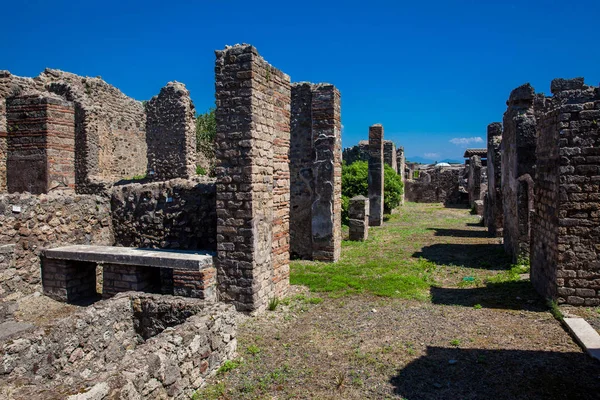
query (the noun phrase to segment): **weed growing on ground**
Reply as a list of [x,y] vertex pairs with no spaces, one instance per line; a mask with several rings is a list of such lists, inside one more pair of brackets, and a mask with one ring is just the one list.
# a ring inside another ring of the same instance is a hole
[[277,307],[280,303],[280,300],[276,297],[274,297],[270,299],[268,306],[268,310],[271,311],[275,311]]
[[454,346],[455,347],[459,347],[461,343],[462,342],[458,339],[453,339],[451,340],[450,341],[450,345]]
[[224,396],[226,391],[225,387],[225,383],[220,382],[215,384],[208,386],[201,390],[196,391],[192,396],[192,400],[217,400]]
[[222,374],[230,371],[240,366],[241,365],[241,361],[237,360],[226,360],[221,366],[218,370],[217,372],[218,374]]
[[547,299],[547,305],[551,314],[552,314],[555,319],[559,321],[563,321],[564,317],[564,315],[561,311],[556,301],[551,299]]
[[247,347],[247,352],[252,355],[255,356],[259,354],[261,350],[260,349],[259,347],[253,344]]
[[473,308],[478,310],[481,309],[482,309],[482,305],[480,304],[475,304],[473,307]]

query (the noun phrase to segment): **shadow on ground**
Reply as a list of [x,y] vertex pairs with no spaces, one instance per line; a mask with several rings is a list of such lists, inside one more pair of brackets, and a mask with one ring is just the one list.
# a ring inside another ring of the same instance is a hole
[[495,283],[488,283],[485,287],[465,288],[454,288],[430,287],[431,302],[435,304],[456,305],[468,307],[472,307],[478,304],[485,308],[510,309],[536,311],[546,311],[547,309],[543,300],[534,290],[529,280],[522,281]]
[[598,399],[600,391],[600,364],[583,353],[516,350],[498,350],[428,347],[425,355],[410,363],[390,379],[395,393],[407,399],[569,399]]
[[451,229],[445,228],[427,228],[426,230],[435,231],[435,236],[461,237],[482,238],[488,238],[489,236],[488,231],[478,230],[477,231],[473,230]]
[[412,257],[419,258],[421,257],[439,265],[452,265],[478,269],[495,270],[505,270],[510,264],[510,257],[505,254],[502,244],[435,244],[423,247],[420,251],[414,253]]

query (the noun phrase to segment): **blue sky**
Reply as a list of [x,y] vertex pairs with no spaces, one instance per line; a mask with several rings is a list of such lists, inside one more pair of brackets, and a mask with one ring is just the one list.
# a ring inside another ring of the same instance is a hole
[[168,81],[176,80],[186,84],[199,111],[207,110],[214,102],[214,51],[232,43],[252,43],[268,62],[290,75],[293,81],[331,82],[342,92],[343,147],[347,147],[367,138],[368,127],[375,123],[383,123],[386,137],[405,147],[406,154],[438,160],[446,158],[461,159],[465,147],[483,147],[487,123],[501,120],[507,97],[514,87],[529,81],[539,91],[548,93],[551,78],[584,76],[588,84],[598,85],[600,79],[598,33],[600,1],[482,1],[301,1],[296,2],[202,1],[30,1],[10,1],[2,6],[4,19],[0,25],[0,68],[22,76],[36,76],[46,67],[61,69],[83,75],[99,76],[138,100],[151,99]]

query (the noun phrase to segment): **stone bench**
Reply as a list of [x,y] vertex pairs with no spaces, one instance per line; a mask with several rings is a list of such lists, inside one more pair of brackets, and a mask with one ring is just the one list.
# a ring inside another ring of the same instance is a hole
[[202,251],[167,250],[104,246],[73,245],[57,248],[44,250],[41,255],[42,267],[42,279],[44,294],[58,301],[68,302],[96,295],[96,265],[101,264],[103,268],[102,294],[105,299],[120,292],[131,291],[155,292],[216,301],[216,272],[213,262],[213,253]]

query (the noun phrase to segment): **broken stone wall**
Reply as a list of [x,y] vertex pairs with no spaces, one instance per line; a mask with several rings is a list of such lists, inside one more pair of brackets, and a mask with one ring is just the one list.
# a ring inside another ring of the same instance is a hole
[[192,250],[216,250],[216,192],[214,180],[200,177],[193,180],[176,179],[162,182],[136,183],[113,186],[111,193],[111,214],[115,240],[115,244],[121,246]]
[[52,191],[50,194],[32,195],[27,193],[0,195],[0,244],[15,244],[13,266],[0,270],[0,296],[28,294],[40,288],[41,279],[39,253],[44,248],[57,247],[70,244],[87,244],[110,245],[114,243],[111,227],[110,206],[107,199],[91,195],[75,195]]
[[548,112],[541,115],[538,130],[536,154],[537,159],[535,183],[535,208],[531,230],[531,280],[540,295],[557,299],[559,303],[592,306],[600,305],[600,249],[600,179],[600,134],[600,93],[599,88],[585,85],[582,77],[570,80],[555,79],[551,86],[553,97],[549,99]]
[[[502,148],[501,158],[502,172],[503,216],[503,234],[505,251],[510,254],[515,262],[521,257],[527,257],[529,253],[528,226],[530,208],[528,204],[519,204],[519,198],[526,199],[525,193],[531,192],[534,188],[523,188],[523,185],[534,181],[528,180],[519,182],[519,178],[527,176],[533,178],[535,174],[536,156],[536,116],[540,111],[535,109],[536,95],[531,85],[525,84],[513,90],[507,103],[508,107],[503,119]],[[519,185],[521,189],[521,196],[519,196]]]
[[382,124],[376,124],[369,127],[369,150],[368,173],[368,179],[369,215],[369,226],[380,226],[383,224],[384,202],[384,159],[383,155],[384,143],[384,133]]
[[333,85],[300,83],[292,85],[291,109],[292,107],[290,157],[291,191],[290,238],[290,250],[295,257],[325,261],[335,261],[339,258],[341,249],[341,139],[340,94]]
[[486,208],[487,213],[485,218],[489,234],[493,236],[502,236],[503,218],[502,196],[501,179],[501,152],[502,128],[502,123],[495,122],[487,126],[487,140],[488,148],[487,159],[487,174],[488,184]]
[[423,203],[443,203],[448,205],[461,203],[462,197],[459,190],[459,175],[463,167],[435,167],[418,171],[420,176],[416,179],[409,179],[405,181],[405,197],[406,201]]
[[[126,96],[116,88],[106,83],[100,78],[85,77],[57,70],[47,69],[35,78],[23,78],[11,75],[8,71],[0,71],[0,133],[6,129],[5,99],[29,90],[48,91],[59,95],[66,100],[75,103],[75,156],[76,190],[81,193],[101,193],[106,191],[106,187],[119,180],[145,174],[147,170],[147,150],[145,129],[146,121],[144,109],[140,102]],[[5,162],[0,150],[0,191],[6,180],[4,171]],[[2,138],[0,138],[0,149],[2,148]]]
[[28,192],[36,194],[46,193],[51,190],[71,190],[75,188],[74,151],[74,111],[72,103],[66,101],[58,96],[40,92],[30,93],[30,94],[7,98],[6,103],[6,123],[9,134],[7,138],[6,177],[8,192]]
[[238,310],[258,312],[266,309],[270,298],[285,296],[289,282],[289,171],[288,159],[290,132],[290,78],[266,62],[252,45],[238,45],[216,52],[216,110],[217,132],[216,140],[217,212],[217,270],[220,296],[222,300],[232,302]]
[[201,300],[137,293],[123,293],[112,299],[98,302],[74,314],[46,325],[42,334],[37,331],[22,334],[19,339],[0,341],[0,387],[18,398],[29,398],[28,391],[34,384],[42,398],[68,398],[72,395],[101,399],[111,397],[123,399],[175,399],[191,398],[197,389],[204,385],[205,379],[212,374],[226,361],[235,358],[237,348],[235,311],[231,305],[209,303]]
[[[368,162],[369,158],[369,150],[368,146],[369,144],[368,140],[361,140],[357,145],[344,149],[342,154],[343,162],[349,165],[357,161],[364,161]],[[395,170],[398,170],[397,155],[392,154],[392,150],[396,148],[394,142],[390,140],[384,140],[384,163],[387,164]]]
[[193,178],[196,174],[196,143],[195,108],[191,100],[189,92],[183,84],[178,82],[169,82],[163,89],[146,104],[147,121],[146,126],[146,139],[148,150],[148,169],[153,179],[162,180],[177,178]]

